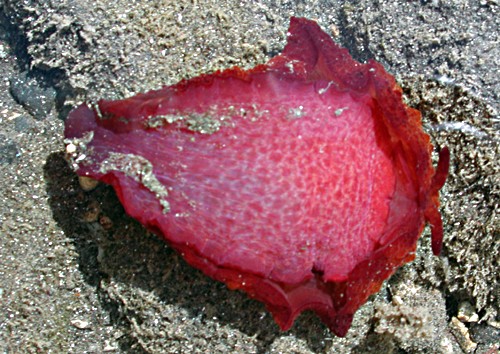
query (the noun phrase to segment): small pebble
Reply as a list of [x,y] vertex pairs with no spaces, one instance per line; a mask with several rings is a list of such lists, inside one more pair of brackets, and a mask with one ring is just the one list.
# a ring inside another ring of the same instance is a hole
[[479,317],[471,303],[465,301],[460,303],[457,316],[458,319],[463,322],[478,322],[479,318]]
[[81,329],[85,329],[89,328],[90,323],[86,321],[82,320],[72,320],[71,323],[75,328]]
[[81,187],[84,191],[90,191],[96,188],[99,182],[96,180],[89,177],[81,176],[79,176],[78,179],[79,179],[79,183]]

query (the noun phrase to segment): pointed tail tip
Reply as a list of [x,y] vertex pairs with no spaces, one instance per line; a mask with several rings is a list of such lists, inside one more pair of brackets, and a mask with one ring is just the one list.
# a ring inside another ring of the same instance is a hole
[[[438,209],[439,202],[435,202],[438,204],[433,205],[427,216],[431,227],[432,250],[434,255],[439,256],[442,250],[443,238],[443,224],[441,215]],[[438,195],[439,191],[444,185],[448,176],[450,164],[450,153],[449,148],[445,146],[440,150],[438,163],[432,182],[432,194]]]
[[437,219],[434,224],[431,224],[432,231],[431,232],[431,246],[433,253],[435,256],[439,256],[441,254],[443,242],[443,224],[440,215]]
[[450,164],[450,152],[449,148],[444,146],[439,153],[439,159],[433,179],[432,184],[434,191],[438,191],[442,188],[445,183],[448,176]]

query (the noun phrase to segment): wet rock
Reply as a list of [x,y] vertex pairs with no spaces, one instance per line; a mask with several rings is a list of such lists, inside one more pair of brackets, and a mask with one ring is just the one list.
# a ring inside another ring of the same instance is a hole
[[33,127],[32,120],[32,119],[27,116],[23,115],[16,118],[15,117],[14,124],[14,128],[16,132],[21,133],[26,132],[32,128]]
[[498,345],[499,340],[500,336],[500,328],[496,328],[486,323],[480,323],[476,324],[472,324],[470,330],[471,341],[477,342],[480,347],[485,350],[489,349],[493,345]]
[[10,92],[14,99],[20,104],[37,120],[43,120],[50,112],[54,104],[56,96],[56,91],[50,87],[43,87],[34,79],[29,77],[26,71],[17,76],[10,78]]
[[18,146],[4,135],[0,134],[0,164],[9,164],[13,162],[18,155],[19,153]]

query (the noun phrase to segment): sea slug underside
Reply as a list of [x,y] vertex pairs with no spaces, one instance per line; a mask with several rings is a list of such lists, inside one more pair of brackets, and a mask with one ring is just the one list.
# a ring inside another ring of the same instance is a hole
[[122,100],[82,105],[71,112],[66,122],[65,133],[68,155],[77,173],[112,185],[127,212],[150,230],[161,236],[193,266],[232,289],[239,289],[265,304],[283,330],[289,329],[301,311],[312,309],[335,334],[345,336],[355,312],[399,266],[413,259],[417,241],[427,221],[431,225],[433,253],[439,254],[442,244],[443,228],[439,209],[439,191],[447,177],[450,151],[443,147],[437,169],[431,163],[432,144],[422,129],[420,112],[403,105],[400,89],[393,78],[375,60],[362,64],[354,60],[311,20],[292,17],[286,46],[281,54],[250,70],[234,68],[182,81],[175,85]]

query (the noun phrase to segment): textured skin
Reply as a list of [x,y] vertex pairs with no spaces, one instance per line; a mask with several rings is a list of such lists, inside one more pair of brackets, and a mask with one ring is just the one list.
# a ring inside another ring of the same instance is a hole
[[247,71],[235,68],[181,82],[176,85],[119,101],[101,101],[95,106],[82,105],[69,115],[65,132],[74,167],[79,175],[92,177],[112,185],[128,213],[150,229],[160,235],[192,265],[208,275],[265,303],[282,329],[290,328],[295,318],[306,309],[314,310],[333,332],[341,336],[346,334],[354,313],[397,267],[413,259],[417,240],[428,220],[433,228],[433,252],[439,254],[442,241],[442,223],[438,208],[438,192],[447,177],[449,151],[443,148],[437,174],[431,164],[429,138],[422,130],[419,112],[404,106],[401,100],[401,90],[378,63],[358,64],[311,20],[292,18],[288,43],[283,52],[268,63]]

